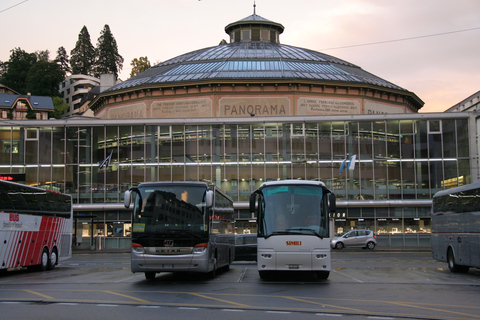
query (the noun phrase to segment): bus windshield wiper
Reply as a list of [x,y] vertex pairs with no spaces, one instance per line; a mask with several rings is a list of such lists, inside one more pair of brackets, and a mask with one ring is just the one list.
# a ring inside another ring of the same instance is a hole
[[310,232],[321,239],[323,239],[325,236],[320,235],[318,232],[310,228],[306,228],[300,227],[299,228],[295,228],[289,229],[287,230],[293,230],[304,231],[308,231]]
[[291,231],[291,229],[287,229],[287,230],[276,231],[266,236],[265,239],[266,239],[274,235],[282,235],[299,234],[303,234],[300,232]]

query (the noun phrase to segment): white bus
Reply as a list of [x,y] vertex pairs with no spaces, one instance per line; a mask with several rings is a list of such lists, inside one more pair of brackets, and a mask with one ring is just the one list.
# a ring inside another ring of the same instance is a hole
[[52,270],[60,261],[71,258],[72,232],[72,217],[73,213],[71,196],[47,190],[6,181],[0,181],[0,270],[25,267],[40,270]]
[[[335,211],[335,197],[323,182],[317,181],[295,180],[264,182],[258,190],[254,191],[250,198],[250,212],[257,211],[257,268],[262,279],[268,279],[273,272],[280,271],[289,271],[294,272],[303,271],[314,272],[319,279],[327,279],[331,269],[331,252],[329,230],[329,213]],[[257,197],[259,203],[255,206]]]
[[441,191],[436,193],[433,198],[432,211],[432,236],[431,241],[433,257],[440,261],[447,262],[449,269],[453,272],[468,272],[470,267],[480,268],[480,181],[471,184]]
[[228,270],[234,259],[234,252],[235,238],[233,201],[217,187],[203,182],[151,182],[141,184],[136,188],[132,188],[125,193],[125,207],[129,207],[133,195],[134,201],[132,224],[132,237],[131,268],[132,272],[144,272],[147,279],[154,279],[157,273],[164,272],[196,272],[207,273],[213,278],[220,267]]

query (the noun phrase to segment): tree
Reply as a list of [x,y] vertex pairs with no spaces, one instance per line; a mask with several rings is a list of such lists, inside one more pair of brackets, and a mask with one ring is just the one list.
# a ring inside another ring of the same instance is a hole
[[118,52],[117,44],[112,34],[108,25],[106,24],[103,29],[97,43],[96,52],[97,59],[95,69],[95,76],[98,77],[102,74],[109,73],[113,73],[117,79],[119,71],[122,69],[124,59]]
[[30,69],[27,75],[25,82],[27,92],[29,92],[33,95],[46,96],[59,96],[58,87],[59,83],[63,81],[65,77],[65,73],[61,69],[59,65],[54,62],[51,62],[42,60],[35,63]]
[[130,72],[130,77],[132,77],[150,68],[151,68],[151,64],[148,59],[149,58],[145,56],[145,57],[134,58],[131,62],[130,64],[132,67],[131,74]]
[[55,110],[50,112],[49,115],[50,118],[54,118],[58,119],[62,117],[61,116],[69,111],[69,105],[61,98],[56,96],[52,98],[52,99],[54,107]]
[[91,43],[89,34],[85,25],[81,30],[77,40],[75,48],[71,52],[71,57],[70,62],[73,74],[93,75],[93,68],[95,64],[96,57],[95,53],[95,49]]
[[57,55],[54,61],[56,63],[60,66],[60,69],[64,72],[65,76],[66,74],[71,72],[71,69],[69,63],[69,58],[65,48],[62,46],[60,47],[59,47],[57,51]]
[[22,94],[26,94],[28,92],[26,88],[26,79],[30,69],[37,61],[36,53],[28,53],[23,50],[19,48],[12,49],[9,61],[3,63],[2,68],[2,75],[0,79],[1,83],[9,88]]
[[37,61],[47,61],[48,63],[50,54],[49,50],[45,50],[41,51],[37,50],[35,53],[36,57],[37,57]]

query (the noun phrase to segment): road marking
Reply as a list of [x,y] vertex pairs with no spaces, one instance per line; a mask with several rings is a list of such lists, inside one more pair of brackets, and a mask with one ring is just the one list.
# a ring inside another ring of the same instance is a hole
[[157,309],[161,307],[159,306],[147,306],[141,305],[143,306],[139,306],[139,308],[146,308]]
[[343,276],[351,279],[355,281],[360,283],[364,283],[365,282],[360,280],[345,274],[336,270],[331,270],[334,272],[339,274]]
[[282,298],[308,303],[318,305],[320,305],[324,307],[327,306],[332,308],[336,308],[342,310],[348,310],[352,312],[365,313],[365,311],[364,310],[356,309],[345,307],[339,306],[316,302],[308,300],[291,297],[286,296],[282,296]]
[[97,304],[97,306],[106,307],[117,307],[120,305],[110,304]]
[[291,314],[291,312],[283,311],[266,311],[266,313],[277,314]]
[[210,297],[209,296],[198,293],[187,293],[189,294],[204,298],[209,299],[216,301],[222,302],[235,305],[242,307],[249,308],[249,306],[244,304],[234,302],[226,300]]
[[23,291],[36,295],[37,295],[46,299],[51,300],[55,300],[55,298],[36,292],[32,290],[27,289],[23,289]]
[[104,290],[103,292],[105,292],[111,294],[116,295],[130,299],[144,303],[150,303],[152,302],[142,299],[127,295],[119,293],[118,293],[111,291]]
[[233,312],[243,312],[246,310],[234,309],[222,309],[222,311]]
[[340,317],[343,315],[339,314],[330,314],[320,313],[315,314],[318,316],[323,316],[321,317],[326,316],[336,317]]
[[398,305],[403,306],[414,308],[437,311],[441,312],[454,314],[459,315],[466,316],[474,318],[480,318],[480,315],[475,314],[471,314],[459,312],[452,311],[444,309],[424,307],[410,303],[392,302],[388,302],[390,303]]

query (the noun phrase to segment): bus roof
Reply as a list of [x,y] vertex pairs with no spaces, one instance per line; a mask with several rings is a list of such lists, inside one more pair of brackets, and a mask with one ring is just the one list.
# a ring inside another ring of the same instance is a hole
[[306,185],[319,186],[325,188],[326,188],[326,184],[321,181],[304,180],[294,179],[290,179],[286,180],[268,181],[261,184],[260,189],[270,186],[287,185]]
[[480,189],[480,180],[476,181],[476,182],[462,186],[457,187],[440,191],[436,193],[433,197],[435,198],[436,197],[445,195],[455,193],[466,191],[474,189]]
[[157,182],[145,182],[140,184],[139,187],[149,187],[163,185],[183,185],[196,186],[200,186],[209,187],[210,185],[209,183],[201,181],[159,181]]

